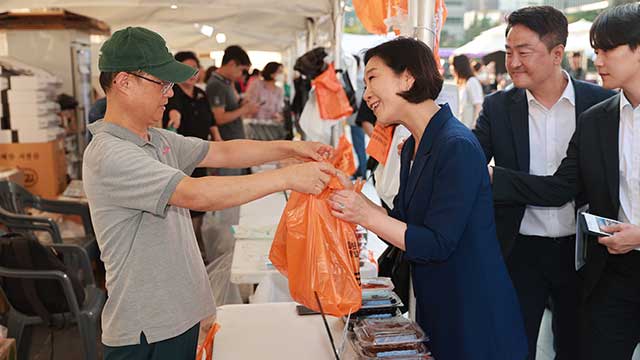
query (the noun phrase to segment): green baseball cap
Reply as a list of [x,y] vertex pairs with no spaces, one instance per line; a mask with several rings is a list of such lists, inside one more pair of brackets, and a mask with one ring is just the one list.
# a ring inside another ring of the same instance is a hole
[[196,74],[197,70],[176,60],[168,50],[165,40],[158,34],[150,30],[140,27],[128,27],[114,33],[101,47],[99,58],[99,70],[103,72],[135,71],[141,70],[162,80],[175,83],[180,83],[185,81]]

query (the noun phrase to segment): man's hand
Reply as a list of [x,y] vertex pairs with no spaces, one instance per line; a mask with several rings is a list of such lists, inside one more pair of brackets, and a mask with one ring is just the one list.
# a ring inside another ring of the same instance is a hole
[[293,157],[299,158],[306,161],[307,160],[322,161],[330,158],[333,153],[334,149],[329,145],[317,142],[295,141],[290,142],[292,154],[290,155]]
[[286,188],[299,192],[317,195],[323,191],[330,180],[332,175],[336,175],[336,169],[331,165],[325,162],[309,162],[301,164],[289,166],[281,170],[285,173]]
[[250,117],[256,114],[259,108],[258,104],[250,100],[245,100],[247,101],[243,101],[241,106],[242,112],[242,116],[245,116]]
[[632,224],[622,223],[601,228],[602,230],[608,233],[613,233],[613,235],[608,237],[599,237],[599,243],[606,246],[609,253],[614,254],[625,254],[632,250],[640,247],[640,227]]

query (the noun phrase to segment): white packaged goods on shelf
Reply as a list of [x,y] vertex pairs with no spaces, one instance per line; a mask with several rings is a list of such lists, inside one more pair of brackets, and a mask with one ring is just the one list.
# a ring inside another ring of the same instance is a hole
[[61,85],[60,81],[56,77],[35,76],[21,75],[19,76],[11,76],[10,80],[11,82],[11,89],[16,90],[54,90]]
[[61,128],[57,127],[55,128],[42,129],[30,131],[24,131],[22,130],[18,131],[18,143],[37,143],[53,141],[65,131]]
[[14,106],[19,106],[19,104],[29,104],[40,103],[48,101],[51,101],[55,99],[55,94],[50,91],[24,90],[15,90],[11,89],[7,91],[8,97],[9,108],[12,108]]
[[0,144],[5,144],[12,143],[13,137],[13,130],[0,130]]
[[60,106],[57,102],[51,101],[48,101],[40,103],[31,103],[17,104],[9,108],[10,116],[12,118],[19,116],[29,116],[31,117],[42,116],[50,114],[56,114],[60,112]]
[[46,129],[56,127],[60,124],[60,117],[56,114],[50,114],[43,116],[10,116],[10,121],[11,129],[23,131],[29,131],[42,129]]

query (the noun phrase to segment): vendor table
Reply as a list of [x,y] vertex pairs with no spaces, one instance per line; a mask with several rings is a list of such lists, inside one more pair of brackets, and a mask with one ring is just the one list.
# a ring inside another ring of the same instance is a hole
[[[296,303],[267,303],[265,304],[233,305],[223,305],[217,309],[217,320],[221,327],[215,338],[213,358],[217,360],[236,359],[285,360],[290,359],[321,360],[335,360],[321,315],[313,315],[299,316],[296,312]],[[337,347],[341,343],[344,322],[338,318],[327,316],[327,320]],[[346,343],[344,354],[339,357],[343,360],[351,360],[356,358],[350,344]]]

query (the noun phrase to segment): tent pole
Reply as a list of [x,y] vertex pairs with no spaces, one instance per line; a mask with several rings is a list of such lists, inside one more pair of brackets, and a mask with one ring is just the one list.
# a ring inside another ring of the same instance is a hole
[[[333,46],[334,64],[336,69],[342,69],[342,39],[344,23],[344,5],[342,0],[333,0],[333,23],[334,37]],[[335,147],[338,143],[338,141],[344,132],[345,121],[343,120],[339,122],[339,123],[332,127],[331,136],[331,145]]]
[[307,39],[306,48],[304,52],[302,53],[309,51],[314,48],[316,40],[317,29],[316,22],[313,18],[307,18],[306,24],[307,26]]
[[342,0],[333,0],[333,15],[334,33],[333,50],[335,65],[335,69],[342,69],[342,47],[341,49],[343,30],[343,18],[344,20],[343,11]]
[[417,4],[416,8],[417,12],[417,16],[416,37],[433,49],[435,41],[434,24],[435,0],[416,0]]

